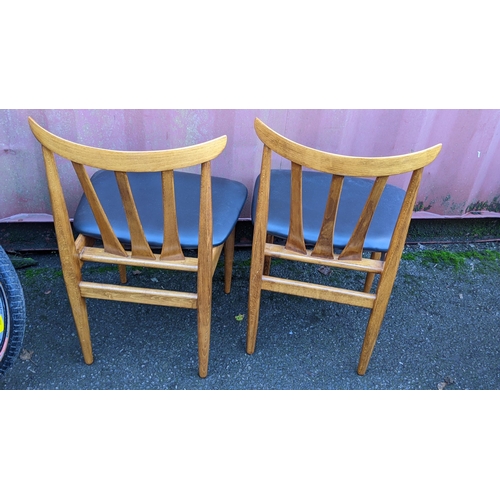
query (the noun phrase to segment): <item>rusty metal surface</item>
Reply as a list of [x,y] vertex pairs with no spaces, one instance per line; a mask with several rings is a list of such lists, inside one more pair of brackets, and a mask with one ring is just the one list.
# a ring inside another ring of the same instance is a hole
[[[262,147],[253,130],[253,121],[256,116],[283,135],[312,147],[340,154],[360,156],[383,156],[406,153],[442,143],[443,149],[437,160],[426,169],[417,202],[416,218],[500,217],[500,110],[203,110],[24,110],[0,110],[0,170],[2,191],[0,197],[0,221],[37,221],[50,219],[51,211],[40,146],[31,134],[27,120],[30,115],[43,126],[65,138],[97,147],[130,150],[159,149],[181,147],[223,135],[229,136],[226,149],[213,163],[213,174],[239,180],[247,186],[251,195],[255,178],[259,173]],[[62,179],[71,216],[76,207],[81,191],[72,167],[68,165],[63,174]],[[250,217],[250,204],[248,201],[242,213],[243,218]],[[276,168],[290,168],[284,164],[275,164]]]

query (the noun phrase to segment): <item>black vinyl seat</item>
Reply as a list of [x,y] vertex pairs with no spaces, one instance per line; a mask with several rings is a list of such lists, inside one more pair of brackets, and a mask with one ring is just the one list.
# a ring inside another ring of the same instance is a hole
[[[303,222],[304,240],[307,245],[314,245],[318,239],[331,183],[332,175],[320,172],[304,171],[302,179],[303,213]],[[374,180],[368,179],[345,177],[338,212],[334,235],[335,248],[341,250],[346,246],[358,221],[365,202],[369,196]],[[387,252],[405,194],[404,190],[395,186],[387,185],[378,204],[366,237],[364,249],[373,252]],[[271,194],[269,204],[269,214],[267,232],[272,235],[284,239],[288,238],[290,219],[290,204],[291,170],[271,170]],[[256,182],[252,203],[252,219],[255,223],[255,216],[260,175]]]
[[[161,248],[163,241],[163,215],[161,174],[157,172],[129,173],[128,177],[147,241],[154,248]],[[212,177],[213,242],[213,246],[218,246],[225,242],[234,228],[247,197],[247,189],[242,183],[221,177]],[[198,249],[198,239],[201,179],[199,175],[185,172],[174,172],[175,198],[178,228],[181,247],[185,249]],[[120,242],[124,244],[130,244],[130,232],[115,176],[113,171],[99,171],[91,177],[91,181],[107,216]],[[75,213],[73,225],[76,232],[97,239],[101,238],[99,229],[87,199],[83,195]]]

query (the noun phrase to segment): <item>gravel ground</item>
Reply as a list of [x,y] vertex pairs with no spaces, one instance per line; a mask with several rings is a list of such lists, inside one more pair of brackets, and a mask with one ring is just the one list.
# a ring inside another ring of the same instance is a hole
[[[94,300],[88,300],[95,361],[91,366],[84,365],[69,306],[56,252],[30,255],[38,264],[18,270],[26,298],[27,318],[23,357],[0,379],[0,389],[285,389],[340,390],[344,389],[491,390],[500,388],[500,310],[498,296],[500,280],[499,242],[422,245],[414,244],[406,247],[385,319],[366,376],[357,376],[356,368],[368,314],[368,310],[285,295],[263,293],[256,352],[251,357],[245,353],[246,318],[238,322],[237,315],[246,315],[250,251],[241,248],[236,251],[232,293],[223,294],[223,271],[220,267],[215,271],[214,282],[211,347],[208,378],[201,380],[197,374],[196,311]],[[325,277],[315,266],[306,270],[293,263],[277,262],[272,271],[286,276],[298,272],[311,279],[331,283],[344,278],[335,271]],[[129,274],[131,284],[172,283],[194,287],[194,281],[149,269],[139,274]],[[93,278],[119,279],[116,270],[94,266],[88,269]],[[461,261],[445,259],[447,251],[463,257]]]
[[[388,499],[432,497],[491,497],[496,490],[496,462],[490,454],[500,443],[497,416],[500,375],[499,309],[500,243],[407,245],[383,326],[365,377],[357,376],[356,368],[368,313],[361,309],[264,292],[256,353],[250,356],[245,353],[245,322],[235,318],[246,313],[250,250],[237,249],[232,294],[224,295],[222,268],[217,269],[214,278],[212,338],[208,378],[201,380],[197,374],[196,315],[193,311],[89,300],[95,362],[88,367],[82,360],[56,252],[31,255],[38,265],[19,269],[27,304],[27,325],[22,358],[0,380],[0,405],[5,429],[3,440],[7,497],[14,499],[50,492],[51,498],[83,497],[81,470],[88,471],[96,494],[124,498],[153,497],[192,498],[212,492],[219,498],[328,498],[334,489],[350,499],[378,495]],[[312,279],[329,282],[345,279],[335,272],[325,277],[315,266],[306,271],[293,264],[276,262],[272,270],[286,276],[298,270]],[[170,275],[150,271],[129,276],[133,284],[178,280]],[[118,279],[116,270],[89,268],[92,277]]]

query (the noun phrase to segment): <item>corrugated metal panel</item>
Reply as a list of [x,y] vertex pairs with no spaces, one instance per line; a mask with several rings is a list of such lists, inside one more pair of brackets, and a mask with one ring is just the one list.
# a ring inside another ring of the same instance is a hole
[[[419,210],[414,217],[500,216],[500,110],[247,110],[0,110],[0,171],[2,188],[0,198],[0,220],[39,219],[51,212],[40,146],[29,131],[27,119],[30,115],[46,128],[68,139],[98,147],[129,150],[160,149],[186,146],[222,135],[228,135],[228,145],[222,155],[213,162],[213,174],[240,180],[252,191],[253,183],[259,171],[262,147],[253,130],[253,121],[256,116],[283,135],[312,147],[341,154],[361,156],[382,156],[406,153],[426,148],[440,142],[444,145],[440,156],[425,172],[418,199]],[[69,164],[63,180],[71,215],[80,195],[80,187]],[[251,214],[249,201],[242,214],[245,219]],[[289,168],[288,164],[276,164],[276,168]]]

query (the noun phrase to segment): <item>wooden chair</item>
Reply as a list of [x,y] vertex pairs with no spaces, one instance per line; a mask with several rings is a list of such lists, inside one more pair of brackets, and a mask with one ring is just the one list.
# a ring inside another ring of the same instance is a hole
[[[262,290],[325,300],[371,309],[357,370],[359,375],[365,374],[385,313],[397,272],[424,167],[436,158],[441,148],[440,144],[422,151],[399,156],[374,158],[350,157],[319,151],[291,141],[276,133],[256,118],[255,127],[257,135],[264,144],[261,171],[255,186],[252,211],[254,226],[249,292],[247,344],[247,354],[253,354],[255,347]],[[271,276],[270,264],[273,257],[335,268],[366,273],[363,291],[303,282]],[[407,191],[386,183],[389,176],[412,172]],[[291,170],[271,170],[271,157],[275,153],[291,162]],[[274,236],[287,241],[283,244],[274,243]],[[373,292],[371,288],[376,275],[380,276]]]
[[[207,377],[211,319],[212,277],[223,247],[225,264],[225,292],[229,294],[234,251],[235,226],[247,196],[247,189],[242,183],[211,176],[211,161],[223,151],[227,140],[225,136],[200,144],[178,149],[144,152],[126,152],[100,149],[74,143],[53,135],[29,118],[31,130],[42,146],[63,274],[85,362],[90,365],[93,360],[86,299],[93,298],[197,309],[198,327],[199,377]],[[197,288],[196,293],[126,286],[126,265],[193,272],[197,272]],[[71,161],[84,192],[74,217],[73,227],[78,237],[74,238],[54,153]],[[82,267],[86,261],[118,265],[122,285],[96,283],[82,280]],[[182,168],[201,164],[201,175],[176,171]],[[197,249],[196,257],[185,256],[182,249]],[[90,178],[85,166],[100,169]],[[103,245],[95,246],[95,240],[101,240]]]

